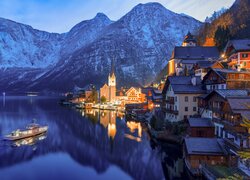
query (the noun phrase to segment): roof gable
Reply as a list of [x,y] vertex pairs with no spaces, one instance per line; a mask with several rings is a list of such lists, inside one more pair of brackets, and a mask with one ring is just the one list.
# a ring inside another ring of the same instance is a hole
[[237,40],[232,40],[228,41],[227,45],[226,46],[224,51],[227,52],[231,46],[232,47],[237,51],[250,51],[250,39],[241,39]]

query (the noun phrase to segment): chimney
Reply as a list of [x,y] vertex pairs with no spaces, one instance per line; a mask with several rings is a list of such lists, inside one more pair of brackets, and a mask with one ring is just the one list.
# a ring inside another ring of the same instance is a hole
[[191,82],[193,86],[196,86],[197,82],[196,76],[194,76],[191,78]]

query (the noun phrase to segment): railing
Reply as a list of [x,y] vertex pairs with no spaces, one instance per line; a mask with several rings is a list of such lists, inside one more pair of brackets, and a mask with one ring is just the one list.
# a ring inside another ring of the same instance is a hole
[[180,112],[176,110],[168,109],[166,108],[165,110],[166,112],[171,114],[178,115],[179,113]]

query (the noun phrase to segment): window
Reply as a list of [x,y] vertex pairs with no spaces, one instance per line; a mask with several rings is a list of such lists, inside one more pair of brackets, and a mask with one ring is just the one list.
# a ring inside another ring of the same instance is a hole
[[185,107],[185,111],[188,111],[188,107]]
[[175,97],[175,102],[177,102],[177,97]]
[[196,102],[196,97],[193,97],[193,102]]
[[196,111],[196,109],[198,108],[194,107],[193,106],[193,111],[197,112]]
[[185,102],[188,102],[188,96],[185,96]]
[[242,54],[242,58],[247,58],[248,56],[248,54]]
[[[240,74],[239,77],[239,79],[244,79],[244,74]],[[244,63],[245,63],[245,62],[244,61]]]
[[246,66],[247,62],[245,60],[243,63],[244,68]]

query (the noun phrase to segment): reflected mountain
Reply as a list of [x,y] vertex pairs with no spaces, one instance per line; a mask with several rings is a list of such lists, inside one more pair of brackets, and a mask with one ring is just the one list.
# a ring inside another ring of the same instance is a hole
[[[2,128],[1,136],[3,136],[13,129],[16,129],[23,126],[32,119],[36,118],[40,124],[48,124],[49,130],[47,134],[47,138],[41,141],[37,141],[35,150],[28,146],[21,146],[17,148],[1,145],[0,158],[0,173],[2,168],[7,168],[25,162],[29,161],[34,158],[43,156],[50,153],[67,153],[73,159],[84,167],[86,166],[91,167],[98,173],[103,173],[111,166],[118,166],[121,170],[125,172],[135,179],[160,179],[164,178],[158,151],[153,151],[147,138],[147,134],[143,132],[141,126],[137,124],[127,124],[120,113],[118,114],[112,111],[81,111],[62,107],[57,104],[57,99],[41,97],[7,97],[5,103],[5,107],[0,106],[1,116],[0,121]],[[127,137],[127,135],[140,138],[140,142]]]

